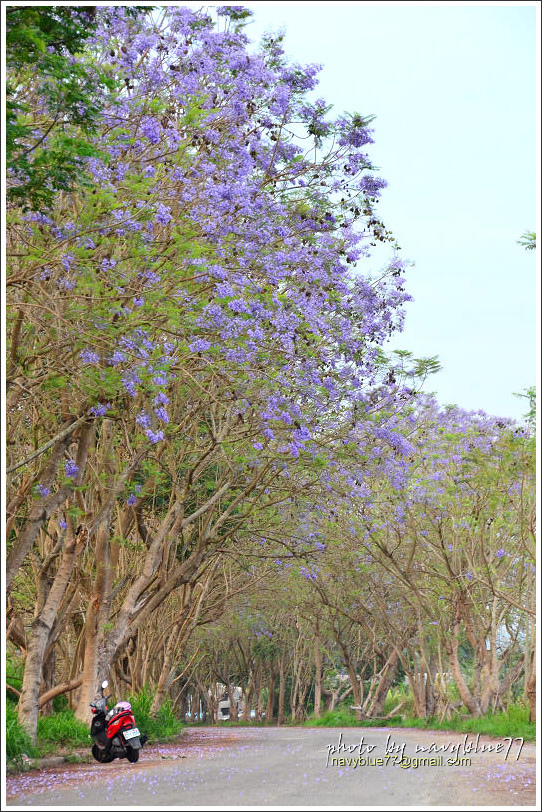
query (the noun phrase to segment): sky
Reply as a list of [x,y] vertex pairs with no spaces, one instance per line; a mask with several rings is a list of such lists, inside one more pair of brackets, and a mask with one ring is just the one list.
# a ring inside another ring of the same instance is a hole
[[[516,242],[526,230],[537,230],[539,125],[538,113],[537,4],[347,2],[255,2],[243,4],[255,13],[245,32],[255,42],[267,31],[285,30],[284,51],[293,62],[322,64],[316,96],[324,97],[337,115],[347,111],[376,115],[369,156],[388,183],[377,210],[400,244],[402,257],[415,263],[407,272],[407,288],[415,301],[407,305],[405,330],[387,347],[410,350],[416,357],[438,356],[443,370],[430,378],[425,388],[435,392],[440,403],[520,419],[526,411],[526,400],[513,395],[537,383],[539,328],[537,281],[541,270],[535,251],[526,251]],[[379,270],[386,260],[383,255],[358,263],[358,269]]]

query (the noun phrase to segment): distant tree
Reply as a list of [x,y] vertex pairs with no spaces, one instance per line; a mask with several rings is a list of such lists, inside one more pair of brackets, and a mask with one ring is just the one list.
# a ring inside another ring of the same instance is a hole
[[536,250],[536,232],[526,230],[523,234],[520,240],[518,240],[518,244],[522,245],[526,250]]
[[536,427],[536,387],[532,386],[525,389],[520,393],[514,393],[515,396],[527,399],[529,404],[528,411],[524,414],[524,418],[532,429],[534,431]]

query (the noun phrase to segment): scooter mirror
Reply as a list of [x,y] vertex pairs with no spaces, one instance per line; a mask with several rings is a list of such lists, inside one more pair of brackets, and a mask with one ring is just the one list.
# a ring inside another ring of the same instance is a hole
[[104,689],[108,687],[108,681],[106,680],[104,680],[101,685],[102,689]]

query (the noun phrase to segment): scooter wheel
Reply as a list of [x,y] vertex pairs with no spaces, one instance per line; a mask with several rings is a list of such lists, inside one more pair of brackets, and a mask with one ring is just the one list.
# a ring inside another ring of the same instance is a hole
[[139,749],[127,748],[127,755],[128,761],[132,763],[136,763],[138,761],[139,757]]
[[97,747],[97,745],[93,745],[91,751],[94,759],[100,763],[110,763],[115,758],[111,754],[107,754],[104,750]]

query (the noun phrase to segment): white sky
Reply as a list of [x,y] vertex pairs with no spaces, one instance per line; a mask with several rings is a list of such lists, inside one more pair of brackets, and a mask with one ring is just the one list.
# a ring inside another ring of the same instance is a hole
[[[426,388],[435,392],[441,404],[456,403],[465,409],[482,409],[491,414],[521,418],[527,402],[512,395],[537,383],[537,252],[526,251],[516,243],[525,230],[537,230],[538,118],[537,4],[368,3],[350,2],[246,2],[256,15],[245,30],[256,41],[264,31],[285,29],[284,51],[293,62],[323,64],[317,95],[334,105],[333,112],[356,111],[363,115],[376,114],[374,138],[369,154],[388,183],[379,206],[380,215],[398,239],[402,256],[416,263],[407,273],[407,288],[416,301],[407,305],[406,328],[391,346],[408,349],[418,356],[438,355],[444,370],[431,378]],[[376,270],[384,261],[380,257],[373,263]]]

